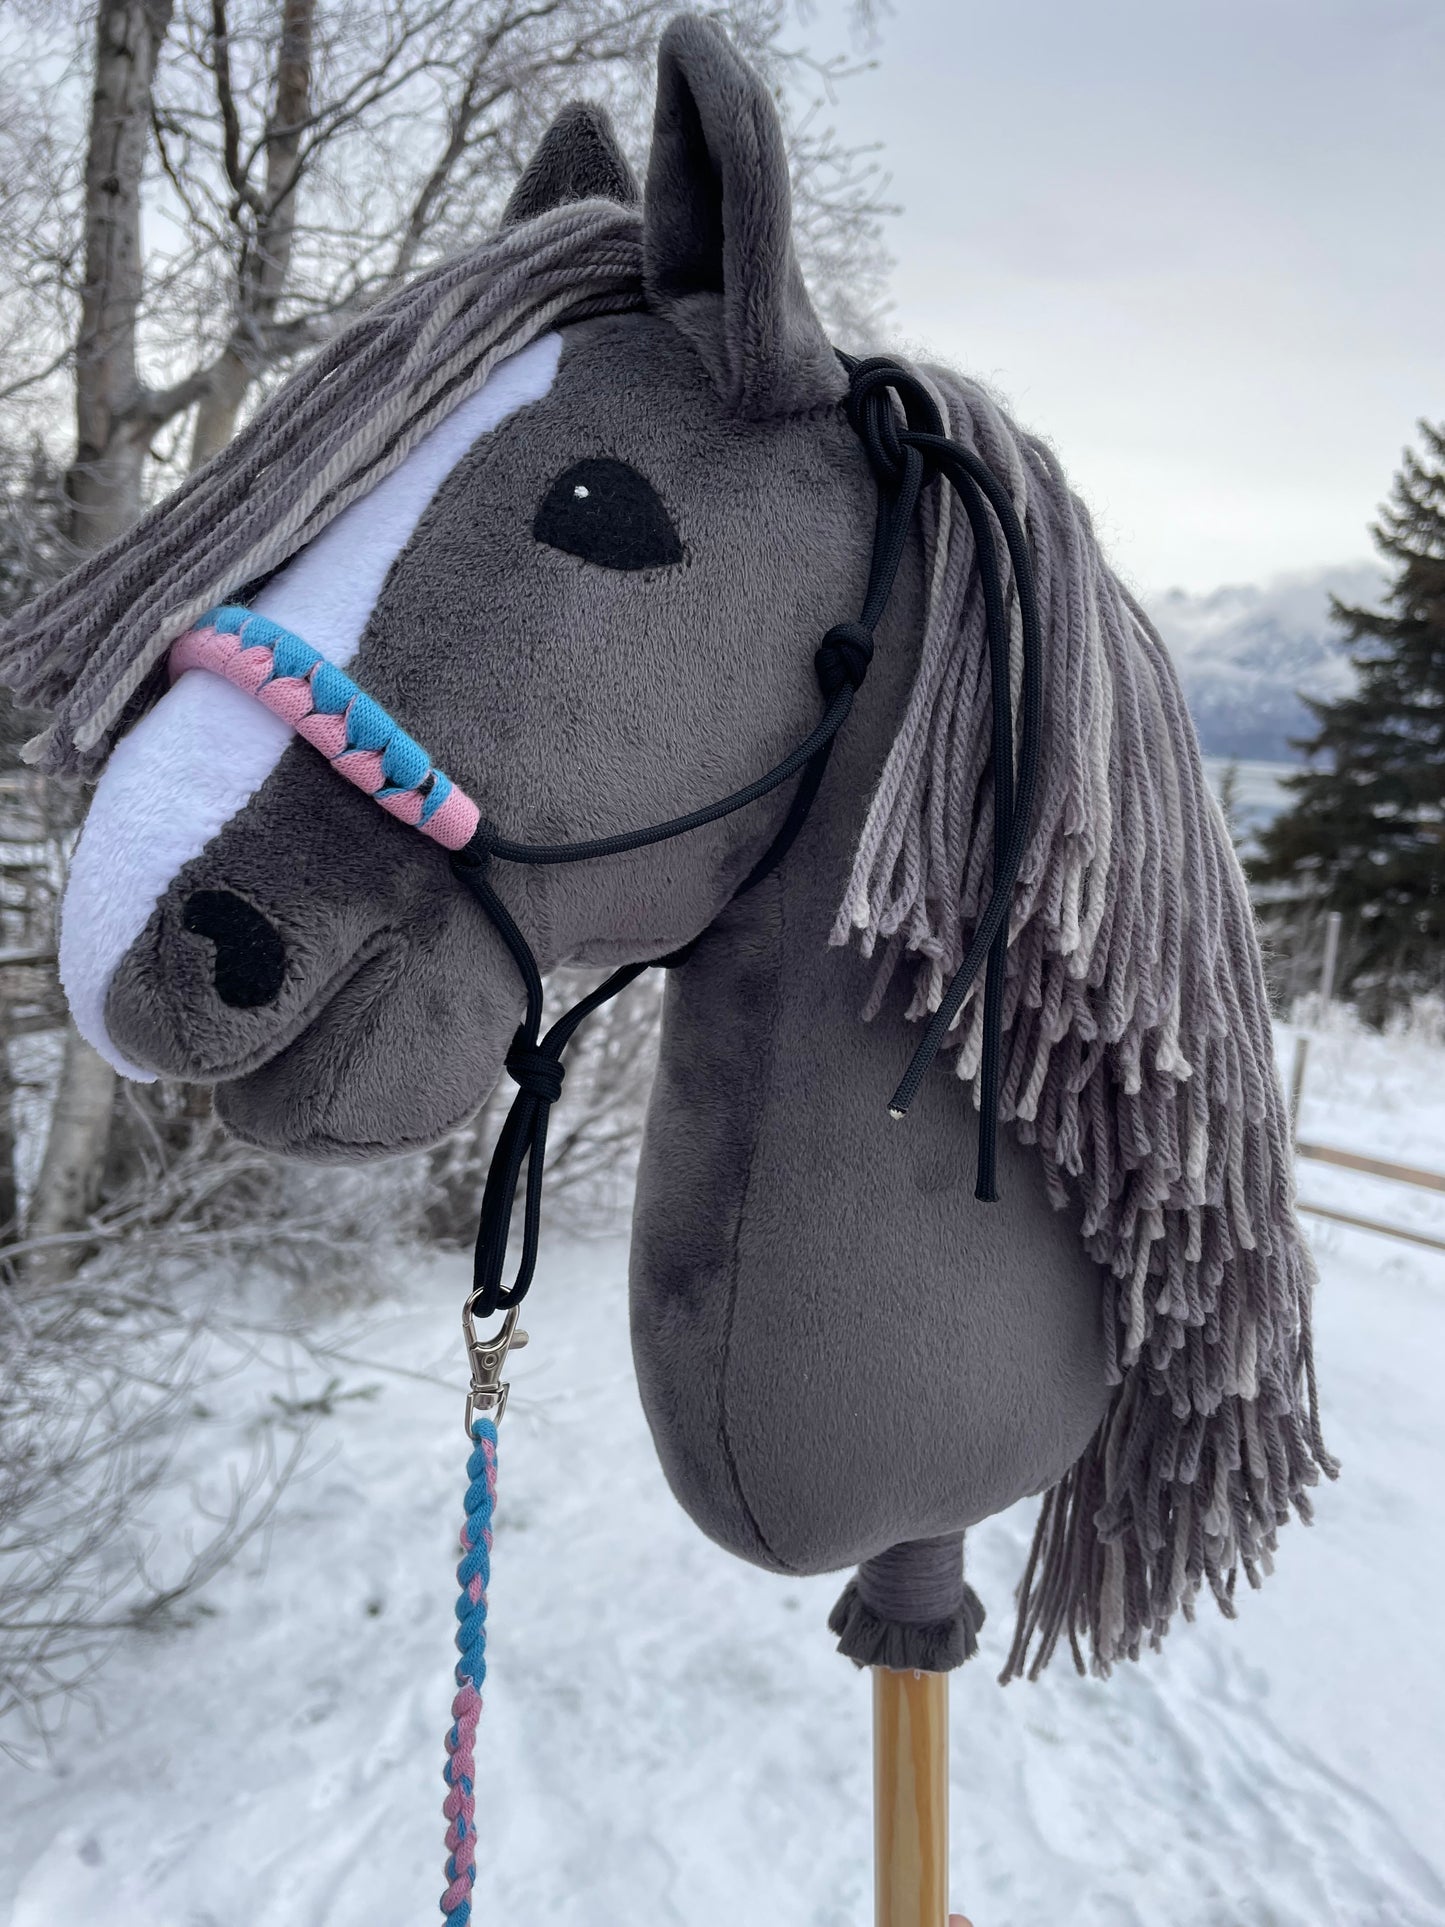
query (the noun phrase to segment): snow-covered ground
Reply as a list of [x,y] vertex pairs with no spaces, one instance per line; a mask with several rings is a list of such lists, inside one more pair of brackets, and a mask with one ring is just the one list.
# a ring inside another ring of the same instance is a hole
[[[994,1685],[1032,1514],[1022,1506],[971,1535],[970,1571],[991,1610],[983,1657],[953,1682],[953,1872],[956,1901],[983,1927],[1436,1927],[1445,1921],[1445,1440],[1445,1256],[1320,1223],[1319,1345],[1328,1431],[1346,1475],[1320,1496],[1318,1525],[1286,1532],[1277,1575],[1230,1626],[1212,1613],[1174,1632],[1164,1653],[1101,1684],[1057,1667],[1037,1688]],[[871,1917],[868,1685],[832,1651],[824,1621],[839,1581],[787,1582],[752,1571],[705,1543],[671,1501],[653,1458],[632,1382],[624,1319],[624,1243],[550,1240],[502,1437],[477,1927],[864,1927]],[[452,1549],[464,1453],[455,1326],[465,1267],[437,1261],[393,1300],[335,1318],[344,1396],[334,1402],[274,1528],[215,1583],[194,1626],[126,1644],[105,1673],[97,1724],[79,1717],[39,1771],[0,1760],[0,1920],[12,1927],[393,1927],[438,1917],[441,1739],[449,1696]],[[1445,1050],[1338,1030],[1315,1046],[1305,1135],[1445,1169]],[[1304,1194],[1445,1234],[1445,1199],[1309,1167]],[[278,1353],[269,1351],[223,1392],[237,1411],[277,1389]]]

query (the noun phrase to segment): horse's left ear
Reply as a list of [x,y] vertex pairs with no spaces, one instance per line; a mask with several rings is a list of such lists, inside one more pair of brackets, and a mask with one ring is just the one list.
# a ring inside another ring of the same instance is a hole
[[758,418],[798,412],[838,399],[847,383],[806,291],[793,243],[790,181],[781,123],[767,87],[714,23],[695,14],[673,19],[661,38],[655,122],[644,207],[644,282],[650,306],[673,322],[699,352],[724,400],[744,417]]
[[501,226],[512,227],[554,208],[585,199],[604,199],[634,207],[641,198],[638,182],[617,139],[609,116],[604,107],[580,99],[566,104],[556,116],[520,178],[504,210]]

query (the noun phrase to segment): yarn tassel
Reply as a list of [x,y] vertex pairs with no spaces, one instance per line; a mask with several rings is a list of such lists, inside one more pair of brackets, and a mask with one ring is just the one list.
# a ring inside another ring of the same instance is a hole
[[901,1542],[863,1561],[830,1614],[829,1628],[839,1636],[838,1650],[860,1667],[877,1666],[903,1671],[947,1672],[975,1656],[984,1615],[983,1605],[964,1578],[962,1534],[944,1534],[931,1539]]

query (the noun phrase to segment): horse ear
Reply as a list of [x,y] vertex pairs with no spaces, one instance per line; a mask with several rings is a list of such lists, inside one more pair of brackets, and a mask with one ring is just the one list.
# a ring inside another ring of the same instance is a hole
[[557,114],[519,180],[505,208],[500,225],[506,229],[549,210],[573,202],[595,198],[611,200],[625,206],[635,206],[641,199],[639,184],[618,141],[606,108],[580,99],[566,104]]
[[762,418],[801,411],[839,398],[847,384],[805,288],[792,239],[791,191],[781,123],[767,87],[714,23],[695,14],[672,20],[661,38],[655,120],[644,207],[644,283],[650,307],[670,320],[696,347],[723,399],[744,417]]

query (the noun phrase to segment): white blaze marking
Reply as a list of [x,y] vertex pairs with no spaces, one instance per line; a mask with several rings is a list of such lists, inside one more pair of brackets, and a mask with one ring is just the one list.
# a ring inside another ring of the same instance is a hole
[[[79,1032],[121,1073],[140,1082],[155,1079],[123,1057],[106,1033],[103,1008],[113,975],[174,878],[255,795],[279,761],[293,734],[277,716],[230,684],[200,672],[185,674],[117,745],[102,774],[73,860],[62,908],[59,972]],[[339,667],[353,659],[388,572],[442,483],[476,440],[524,405],[543,398],[553,384],[560,356],[560,337],[552,332],[496,368],[484,387],[432,430],[400,467],[342,513],[256,596],[252,607],[293,630]]]

